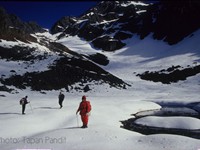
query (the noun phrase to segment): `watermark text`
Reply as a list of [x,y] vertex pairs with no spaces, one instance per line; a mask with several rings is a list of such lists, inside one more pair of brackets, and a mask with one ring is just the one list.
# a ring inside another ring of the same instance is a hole
[[12,138],[14,137],[6,138],[0,137],[0,144],[17,144],[21,143],[26,144],[65,144],[67,141],[66,137],[51,137],[47,136],[39,138],[31,137],[27,137],[25,136],[21,138]]

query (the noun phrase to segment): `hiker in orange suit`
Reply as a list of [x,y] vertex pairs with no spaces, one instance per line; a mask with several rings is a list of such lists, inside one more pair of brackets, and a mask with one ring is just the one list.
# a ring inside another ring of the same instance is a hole
[[86,100],[86,96],[82,96],[82,102],[81,102],[77,111],[76,114],[80,111],[81,118],[83,125],[81,128],[88,128],[88,122],[91,109],[90,101],[88,101]]

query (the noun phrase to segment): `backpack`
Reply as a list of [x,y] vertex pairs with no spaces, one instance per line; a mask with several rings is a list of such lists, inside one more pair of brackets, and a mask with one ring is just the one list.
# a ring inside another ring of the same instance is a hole
[[21,106],[23,102],[23,99],[22,98],[19,102]]
[[59,100],[64,100],[65,95],[64,94],[60,94],[59,96]]
[[87,112],[90,112],[92,108],[91,107],[90,101],[87,101]]
[[25,99],[23,98],[19,101],[20,105],[23,105],[25,103]]

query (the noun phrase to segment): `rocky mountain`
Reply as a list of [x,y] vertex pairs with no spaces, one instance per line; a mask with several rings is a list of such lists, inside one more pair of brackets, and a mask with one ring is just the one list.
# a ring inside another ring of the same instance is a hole
[[[193,32],[200,28],[200,2],[190,0],[181,2],[161,0],[153,3],[146,3],[138,1],[104,1],[100,2],[94,7],[90,9],[78,17],[73,17],[65,16],[54,24],[50,31],[44,29],[34,22],[23,22],[16,16],[12,14],[8,14],[3,8],[0,8],[0,56],[1,66],[0,91],[5,91],[12,92],[18,89],[23,89],[30,88],[37,91],[48,90],[56,90],[64,88],[68,91],[80,91],[86,92],[93,89],[93,85],[105,85],[120,89],[124,89],[131,85],[102,68],[109,64],[109,59],[102,53],[97,52],[90,54],[79,53],[68,48],[58,41],[71,36],[77,36],[87,41],[94,48],[110,52],[116,51],[127,46],[125,40],[136,36],[143,40],[149,35],[156,41],[161,40],[170,45],[175,45],[180,42],[186,37],[191,36]],[[147,72],[136,74],[142,79],[165,83],[178,82],[180,74],[185,74],[180,78],[184,79],[189,76],[199,73],[199,65],[191,70],[183,69],[176,73],[176,79],[173,78],[176,68],[170,71],[170,76],[166,78],[169,74],[164,72]],[[13,85],[16,89],[13,89]]]
[[19,40],[25,42],[31,41],[36,42],[37,40],[36,38],[30,35],[30,34],[40,32],[45,32],[45,29],[44,29],[37,24],[38,23],[33,22],[29,22],[27,23],[22,21],[16,16],[12,14],[8,14],[3,8],[0,8],[0,39],[3,39],[12,41],[16,41],[17,38]]
[[[89,86],[93,85],[106,84],[112,87],[119,88],[125,88],[127,84],[125,82],[106,71],[95,63],[105,64],[109,62],[106,57],[97,53],[93,55],[89,56],[85,56],[72,51],[65,46],[61,44],[54,41],[48,31],[44,29],[35,23],[31,22],[26,23],[22,21],[16,16],[8,13],[2,8],[0,10],[0,48],[1,68],[4,68],[1,70],[0,87],[0,91],[18,92],[9,86],[14,86],[15,88],[22,89],[30,88],[33,90],[41,91],[42,90],[56,90],[64,88],[68,91],[73,90],[86,92],[93,89]],[[4,65],[8,66],[10,67],[4,67]]]
[[127,45],[122,41],[132,37],[135,35],[139,35],[142,40],[150,34],[152,34],[153,38],[157,40],[163,40],[171,45],[175,44],[179,42],[196,30],[200,27],[200,2],[191,0],[185,1],[170,1],[162,0],[152,3],[143,3],[139,1],[105,1],[99,2],[97,6],[89,10],[79,17],[64,17],[60,20],[55,23],[51,29],[51,33],[55,34],[56,33],[62,32],[58,38],[62,38],[69,35],[77,35],[82,38],[92,43],[94,47],[101,49],[105,51],[115,51]]

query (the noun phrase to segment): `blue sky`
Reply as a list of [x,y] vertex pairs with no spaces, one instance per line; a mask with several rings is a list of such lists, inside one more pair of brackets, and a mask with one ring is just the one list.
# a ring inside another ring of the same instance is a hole
[[43,2],[35,1],[27,1],[29,2],[23,1],[19,2],[15,1],[7,1],[9,2],[3,1],[5,2],[0,2],[0,6],[1,6],[6,9],[7,12],[10,13],[14,14],[20,18],[24,21],[34,21],[44,28],[51,28],[54,23],[64,16],[78,16],[80,15],[90,8],[94,6],[99,2],[97,1],[57,1],[59,2],[53,1],[41,1]]

